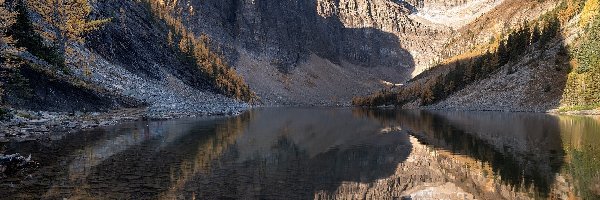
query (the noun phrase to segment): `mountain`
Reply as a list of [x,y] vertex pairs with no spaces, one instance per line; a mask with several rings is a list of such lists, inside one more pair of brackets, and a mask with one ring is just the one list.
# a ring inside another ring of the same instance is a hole
[[[378,102],[363,100],[354,103],[369,105],[394,104],[405,107],[428,106],[436,108],[531,110],[539,111],[557,107],[564,92],[570,67],[564,66],[539,69],[531,66],[560,65],[572,61],[564,55],[570,51],[562,47],[576,43],[585,30],[576,23],[585,4],[595,0],[544,0],[458,0],[450,1],[428,0],[297,0],[275,1],[245,0],[147,0],[125,1],[116,0],[94,1],[72,0],[89,6],[82,23],[94,25],[93,29],[81,31],[81,39],[68,40],[62,45],[54,30],[60,30],[61,25],[45,18],[44,9],[31,5],[44,0],[3,0],[4,9],[16,16],[16,24],[2,28],[2,33],[17,42],[3,42],[4,47],[17,46],[18,53],[3,52],[4,66],[16,59],[18,67],[3,67],[4,102],[11,107],[36,110],[71,111],[94,111],[127,107],[148,106],[149,113],[183,113],[218,114],[239,112],[252,104],[275,105],[348,105],[353,98],[384,90],[366,100],[388,95],[385,101]],[[573,13],[560,21],[561,34],[542,47],[526,44],[527,50],[512,57],[510,62],[482,76],[441,92],[427,102],[420,98],[433,89],[433,80],[452,71],[456,63],[472,63],[492,58],[483,55],[494,53],[519,28],[539,26],[547,28],[549,14],[564,17],[566,11]],[[390,100],[389,96],[411,90],[406,100]],[[406,83],[401,89],[386,90],[385,85],[395,85]],[[32,39],[16,33],[15,29],[25,32],[30,31]],[[498,92],[518,87],[516,92]],[[579,7],[570,6],[574,1]],[[59,7],[64,10],[77,8]]]
[[[600,46],[595,42],[598,35],[598,1],[585,1],[569,0],[567,1],[551,1],[531,2],[505,1],[496,8],[459,30],[459,34],[451,39],[446,48],[447,52],[442,55],[445,59],[435,67],[413,78],[403,87],[379,92],[368,97],[354,99],[354,104],[371,106],[392,105],[407,108],[423,107],[435,109],[483,110],[545,112],[550,111],[591,110],[598,108],[599,97],[598,72],[598,54],[594,53]],[[507,16],[512,17],[513,28],[498,29],[498,25],[511,23]],[[485,43],[486,34],[491,35]]]

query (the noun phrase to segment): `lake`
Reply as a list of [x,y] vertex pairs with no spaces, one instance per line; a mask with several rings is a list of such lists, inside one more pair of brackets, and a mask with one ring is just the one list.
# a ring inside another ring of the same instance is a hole
[[112,127],[65,135],[58,140],[3,143],[6,153],[30,154],[40,166],[25,177],[7,177],[0,179],[0,197],[8,199],[63,199],[337,199],[600,199],[600,117],[568,116],[526,113],[398,110],[376,110],[353,108],[259,108],[234,117],[131,122]]

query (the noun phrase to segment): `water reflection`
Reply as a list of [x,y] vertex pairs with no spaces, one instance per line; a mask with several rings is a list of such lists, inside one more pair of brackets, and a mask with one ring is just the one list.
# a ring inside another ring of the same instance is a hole
[[335,109],[321,110],[297,109],[276,110],[270,109],[253,112],[253,119],[244,133],[238,139],[235,146],[224,156],[232,159],[221,159],[212,165],[220,166],[211,173],[196,175],[181,191],[197,191],[194,194],[204,197],[225,198],[296,199],[305,199],[314,197],[315,191],[334,191],[344,182],[368,183],[393,175],[399,163],[403,162],[412,150],[406,133],[380,134],[381,126],[378,121],[367,117],[353,117],[349,109]]
[[57,199],[63,198],[160,199],[389,199],[404,197],[443,199],[517,199],[540,198],[565,199],[569,198],[600,199],[600,119],[591,117],[557,116],[538,114],[482,112],[442,112],[329,108],[275,108],[250,111],[236,117],[211,119],[129,123],[110,128],[69,135],[60,140],[47,142],[6,143],[8,153],[15,152],[30,154],[43,166],[30,177],[10,177],[0,181],[0,195],[9,198],[34,198]]
[[378,110],[376,111],[365,111],[374,117],[381,118],[388,123],[393,119],[396,125],[408,131],[422,142],[439,149],[459,155],[466,155],[484,164],[490,165],[494,176],[499,177],[502,182],[517,191],[534,189],[532,195],[536,197],[548,197],[552,183],[563,162],[564,153],[562,149],[560,130],[557,118],[549,115],[521,113],[471,112],[460,112],[456,111],[446,112],[412,111]]
[[561,135],[566,153],[565,159],[567,160],[566,165],[560,174],[567,174],[574,186],[576,194],[571,195],[585,199],[600,199],[600,116],[591,117],[575,116],[559,116]]

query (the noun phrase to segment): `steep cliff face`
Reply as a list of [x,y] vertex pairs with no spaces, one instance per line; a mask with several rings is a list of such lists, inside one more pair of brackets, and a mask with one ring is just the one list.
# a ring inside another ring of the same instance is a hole
[[[436,24],[420,19],[414,17],[422,8],[418,5],[429,5],[422,2],[413,2],[382,0],[369,1],[367,0],[349,0],[345,1],[318,1],[321,16],[332,17],[338,17],[344,27],[355,28],[373,28],[390,34],[396,37],[401,48],[407,50],[412,58],[413,62],[409,72],[412,75],[421,69],[429,67],[435,61],[430,55],[434,55],[441,49],[446,37],[452,33],[451,29],[441,24]],[[395,56],[393,51],[391,56]]]
[[393,82],[402,82],[410,78],[417,72],[435,63],[435,58],[429,55],[437,55],[452,31],[450,27],[412,18],[415,7],[410,2],[386,0],[340,0],[280,1],[274,2],[242,0],[219,1],[215,0],[197,1],[150,1],[166,7],[174,18],[180,19],[190,31],[197,35],[205,33],[214,41],[214,48],[222,52],[244,77],[250,85],[266,103],[279,104],[341,104],[349,102],[351,97],[379,89],[381,80]]
[[253,54],[270,60],[284,71],[292,71],[295,65],[305,60],[309,54],[313,53],[336,63],[346,60],[352,63],[367,66],[382,66],[410,68],[413,64],[407,51],[402,48],[400,40],[389,32],[399,32],[406,22],[408,10],[398,4],[383,0],[377,1],[289,1],[270,2],[262,1],[212,1],[176,1],[169,5],[174,16],[181,16],[186,25],[196,34],[203,32],[209,34],[212,38],[221,43],[221,47],[228,50],[227,55],[235,60],[237,55],[243,49]]

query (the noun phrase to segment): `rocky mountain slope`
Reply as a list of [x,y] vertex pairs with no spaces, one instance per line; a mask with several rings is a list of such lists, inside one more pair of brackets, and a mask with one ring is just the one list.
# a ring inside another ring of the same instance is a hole
[[[338,3],[349,7],[339,6],[333,2],[319,1],[282,1],[276,2],[256,1],[188,1],[164,2],[173,17],[181,16],[183,22],[194,34],[207,33],[222,50],[228,59],[244,77],[266,104],[321,104],[344,103],[354,95],[363,94],[374,89],[379,79],[402,80],[412,70],[414,63],[410,54],[403,48],[397,36],[381,30],[385,25],[390,29],[399,29],[406,19],[407,10],[396,4],[387,1],[352,3]],[[373,10],[373,16],[370,9],[372,4],[380,5],[379,10]],[[348,90],[337,86],[352,86]]]
[[158,1],[173,17],[178,19],[195,34],[208,34],[236,69],[266,104],[278,105],[283,104],[336,105],[347,104],[352,97],[371,93],[383,88],[381,82],[402,83],[422,72],[458,55],[463,55],[499,40],[527,20],[532,20],[554,8],[559,1],[480,0],[472,1],[416,1],[368,0],[315,0],[311,1],[288,1],[273,3],[255,1]]
[[[197,115],[237,113],[247,108],[247,104],[225,95],[211,81],[214,77],[207,77],[185,54],[170,46],[166,40],[168,25],[156,17],[144,2],[122,1],[90,2],[92,11],[89,17],[93,19],[110,19],[110,22],[103,25],[100,30],[90,32],[86,34],[84,43],[72,42],[68,44],[69,53],[65,55],[66,69],[57,69],[56,66],[38,55],[32,55],[33,49],[23,48],[23,52],[16,58],[20,61],[16,76],[3,79],[7,84],[4,101],[11,106],[22,109],[72,112],[77,111],[102,111],[127,107],[148,106],[148,115],[152,117],[167,117],[173,115]],[[29,24],[52,27],[42,21],[30,5],[21,9],[22,23],[17,22],[14,26],[19,27]],[[15,0],[6,2],[7,9],[18,10],[18,5],[28,5],[27,1]],[[19,39],[22,35],[14,34],[12,38]],[[9,68],[2,72],[14,74]],[[36,35],[43,32],[29,32],[28,34]],[[12,84],[16,80],[20,80],[21,84]],[[21,45],[17,40],[16,46]]]
[[598,16],[598,2],[594,0],[538,1],[517,1],[507,0],[471,23],[457,30],[457,34],[451,38],[440,55],[444,60],[435,67],[410,80],[406,86],[380,92],[365,98],[356,98],[354,103],[360,105],[394,105],[407,108],[424,107],[435,109],[524,111],[542,112],[575,109],[594,109],[598,107],[598,83],[591,77],[598,77],[598,56],[594,52],[599,46],[593,38],[597,38]]
[[[577,78],[595,76],[597,70],[585,71],[581,68],[588,67],[593,68],[598,64],[584,65],[590,60],[594,60],[595,56],[586,56],[591,49],[585,49],[581,44],[588,44],[587,48],[597,49],[599,47],[587,42],[592,35],[597,35],[591,30],[596,30],[597,25],[589,24],[582,24],[582,16],[589,12],[584,8],[593,5],[598,5],[597,1],[566,1],[553,7],[548,16],[556,15],[561,27],[556,36],[545,45],[533,45],[513,62],[509,62],[489,77],[468,86],[436,104],[429,107],[440,109],[483,110],[526,111],[544,112],[549,111],[579,109],[592,109],[597,108],[597,104],[600,100],[597,95],[598,89],[597,82],[591,79]],[[598,16],[598,9],[591,11],[592,16]]]
[[[449,24],[430,21],[419,14],[431,10],[462,17],[462,25],[483,13],[481,8],[490,9],[502,1],[464,1],[452,3],[441,1],[346,0],[342,1],[313,0],[311,1],[284,1],[275,3],[258,1],[155,1],[169,12],[172,17],[180,19],[194,34],[204,33],[210,36],[228,59],[244,77],[249,84],[267,104],[309,104],[316,105],[347,104],[352,96],[367,94],[380,89],[382,80],[396,83],[403,82],[438,62],[436,56],[441,54],[448,38],[454,34],[461,24]],[[449,8],[451,12],[443,12]]]
[[[247,104],[234,100],[226,93],[245,94],[229,84],[247,84],[264,105],[348,105],[352,97],[366,95],[382,89],[383,83],[402,83],[441,63],[475,52],[483,52],[490,43],[497,42],[525,20],[536,18],[554,8],[558,1],[474,0],[441,1],[437,0],[301,0],[271,2],[250,0],[212,0],[194,1],[161,0],[127,1],[108,0],[104,1],[90,1],[90,19],[111,19],[99,29],[86,34],[86,42],[69,42],[70,54],[65,57],[71,74],[56,73],[60,76],[73,79],[119,97],[106,97],[109,108],[127,106],[111,99],[123,98],[149,105],[149,111],[157,113],[232,113],[247,108]],[[28,109],[38,108],[45,102],[18,104],[29,98],[9,92],[8,104]],[[60,94],[51,97],[41,92],[34,92],[33,99],[61,99],[66,102],[73,98]],[[49,27],[31,7],[27,13],[36,26]],[[51,107],[55,110],[73,110],[80,106],[64,107]],[[8,8],[14,10],[16,0],[6,2]],[[83,105],[93,105],[95,100],[84,100]],[[211,65],[226,66],[213,71]],[[42,63],[39,68],[48,69],[50,65]],[[236,72],[244,79],[245,83],[239,81]],[[207,53],[213,61],[201,57]],[[29,60],[41,60],[34,55]],[[51,91],[62,89],[58,86]],[[214,57],[222,54],[222,59]]]

